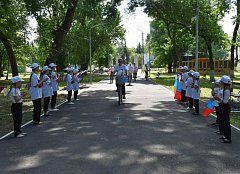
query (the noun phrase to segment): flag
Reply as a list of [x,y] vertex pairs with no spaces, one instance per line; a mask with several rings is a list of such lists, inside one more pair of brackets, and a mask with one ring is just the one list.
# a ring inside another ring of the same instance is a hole
[[179,81],[176,79],[174,82],[174,86],[173,84],[174,88],[174,92],[175,96],[174,94],[174,99],[179,100],[177,101],[181,101],[182,96],[181,93],[182,89],[180,85],[179,86]]
[[175,99],[179,101],[181,101],[182,97],[182,96],[181,92],[177,91],[176,92],[174,98]]
[[202,113],[203,118],[204,117],[207,117],[215,111],[215,109],[213,99],[210,99],[208,103],[207,102],[207,106]]

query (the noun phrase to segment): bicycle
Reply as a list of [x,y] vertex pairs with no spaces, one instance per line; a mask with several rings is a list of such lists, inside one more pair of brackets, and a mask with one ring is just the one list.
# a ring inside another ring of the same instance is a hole
[[123,84],[127,82],[127,77],[125,76],[116,76],[115,80],[116,79],[117,90],[118,94],[118,105],[121,105],[123,102],[122,86]]

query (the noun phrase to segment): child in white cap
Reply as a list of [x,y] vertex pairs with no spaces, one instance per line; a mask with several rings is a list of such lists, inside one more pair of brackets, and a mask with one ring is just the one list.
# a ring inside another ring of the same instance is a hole
[[42,78],[44,82],[43,81],[42,93],[44,101],[44,116],[49,116],[48,110],[50,99],[50,98],[53,94],[52,86],[50,78],[48,75],[49,75],[49,70],[51,69],[47,67],[49,66],[44,66],[42,69],[43,76]]
[[193,115],[199,115],[199,108],[200,92],[201,92],[200,89],[200,76],[199,72],[194,72],[193,75],[193,80],[192,93],[192,97],[194,102],[195,112],[194,111]]
[[73,104],[75,103],[71,102],[72,93],[73,87],[72,83],[73,85],[73,79],[71,74],[73,70],[71,69],[73,68],[67,68],[66,71],[67,69],[66,82],[66,86],[67,84],[66,89],[68,92],[68,104]]
[[185,66],[181,69],[183,69],[183,72],[181,76],[180,82],[182,86],[182,93],[181,91],[182,97],[182,102],[185,103],[186,101],[186,84],[185,84],[189,76],[188,75],[188,68],[189,67]]
[[55,71],[55,70],[57,66],[56,64],[52,63],[50,63],[49,66],[49,68],[51,68],[50,74],[49,75],[51,79],[52,84],[53,94],[51,100],[51,111],[55,111],[59,110],[54,106],[56,106],[57,92],[59,90],[58,81],[58,77],[56,72]]
[[78,97],[79,83],[80,81],[78,75],[78,71],[79,73],[78,69],[74,69],[73,72],[73,86],[74,96],[74,100],[78,100],[77,95]]
[[31,99],[33,103],[33,122],[35,125],[39,125],[41,123],[40,120],[42,106],[41,105],[42,91],[43,79],[41,82],[38,75],[39,71],[39,65],[37,63],[33,63],[30,67],[32,68],[32,73],[30,77],[30,88],[29,92],[31,97]]
[[192,70],[191,69],[188,73],[188,77],[189,76],[186,82],[185,81],[186,89],[186,97],[188,97],[189,103],[189,105],[187,109],[191,110],[194,109],[193,106],[192,90],[193,82],[193,75],[194,71]]
[[20,91],[21,83],[23,80],[18,76],[14,76],[11,80],[11,86],[9,94],[11,98],[12,102],[11,111],[13,117],[14,129],[14,137],[21,138],[27,133],[22,133],[21,129],[22,119],[22,103],[23,101],[22,96]]

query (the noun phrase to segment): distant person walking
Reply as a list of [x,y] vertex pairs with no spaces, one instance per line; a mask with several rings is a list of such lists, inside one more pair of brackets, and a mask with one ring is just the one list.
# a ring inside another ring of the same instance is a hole
[[138,68],[134,62],[133,65],[133,76],[135,82],[137,78]]
[[50,62],[49,67],[51,70],[49,75],[51,79],[51,83],[53,91],[53,94],[51,100],[51,111],[57,111],[58,109],[56,108],[57,92],[59,90],[58,81],[58,76],[56,72],[55,72],[57,65],[53,63],[51,63]]

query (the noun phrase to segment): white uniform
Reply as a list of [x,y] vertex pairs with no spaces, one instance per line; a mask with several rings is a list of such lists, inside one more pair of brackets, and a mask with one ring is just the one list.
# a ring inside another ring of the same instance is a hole
[[181,73],[179,73],[178,77],[179,85],[181,88],[182,90],[184,82],[182,81],[183,79],[183,74]]
[[73,86],[73,91],[75,91],[79,90],[79,81],[80,81],[76,73],[73,77],[73,80],[74,82],[72,86]]
[[73,89],[72,82],[71,84],[72,80],[72,76],[69,74],[67,74],[66,81],[67,85],[66,90],[68,91],[72,91]]
[[192,99],[192,92],[193,78],[191,77],[189,77],[185,83],[186,89],[186,95],[187,97],[191,97]]
[[182,87],[183,90],[186,90],[186,82],[189,76],[187,72],[185,72],[184,74],[183,72],[182,78],[183,82]]
[[[10,96],[12,103],[22,103],[23,101],[20,90],[21,89],[17,88],[12,87],[12,88],[9,95],[10,95]],[[18,101],[19,102],[15,101],[14,97],[17,97],[21,99]]]
[[195,99],[200,99],[200,87],[199,80],[195,80],[194,85],[194,87],[192,89],[192,98]]
[[57,75],[53,70],[51,74],[52,82],[52,86],[53,92],[60,90],[59,89],[58,83],[58,79]]
[[44,74],[43,77],[44,81],[46,78],[46,80],[47,81],[43,82],[42,92],[43,98],[49,97],[53,95],[53,90],[51,85],[51,81],[48,75]]
[[[222,103],[227,104],[230,98],[230,95],[231,93],[229,89],[223,90],[223,88],[220,93],[222,101]],[[224,94],[223,93],[224,90]]]
[[[221,88],[219,87],[217,87],[213,89],[213,96],[215,96],[221,99],[222,95],[221,97]],[[217,107],[219,106],[219,101],[218,100],[214,100],[214,106]]]
[[40,81],[39,76],[35,73],[33,73],[30,80],[30,88],[29,92],[31,97],[31,100],[35,100],[41,98],[42,98],[42,88],[37,86],[37,85]]

